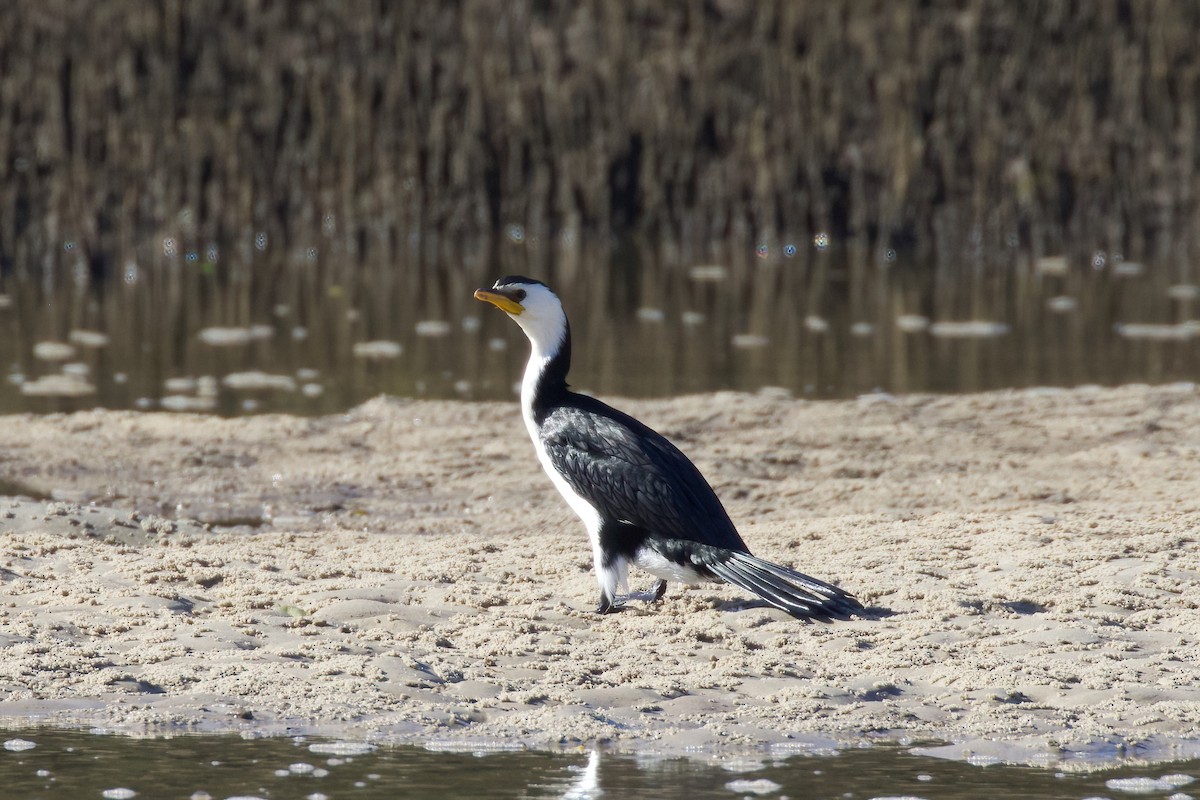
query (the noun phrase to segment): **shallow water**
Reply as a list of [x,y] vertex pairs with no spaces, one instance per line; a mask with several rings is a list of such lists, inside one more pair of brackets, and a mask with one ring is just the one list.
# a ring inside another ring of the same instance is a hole
[[[793,249],[793,255],[774,254],[721,264],[668,265],[634,249],[560,275],[535,275],[553,281],[568,309],[575,341],[573,383],[581,389],[611,396],[666,396],[695,392],[773,388],[808,397],[846,397],[868,392],[963,392],[1009,387],[1193,380],[1200,374],[1200,289],[1175,267],[1122,262],[1117,255],[1096,254],[1092,263],[1011,255],[994,264],[945,269],[903,263],[893,253]],[[473,264],[429,274],[365,267],[340,278],[294,270],[274,282],[221,284],[208,272],[182,261],[134,271],[128,283],[47,285],[11,280],[0,286],[0,412],[69,410],[95,407],[217,411],[226,414],[284,411],[303,414],[336,413],[381,393],[410,397],[511,399],[527,354],[526,340],[503,314],[472,299],[472,290],[503,272],[530,272],[516,251],[497,265]]]
[[448,752],[414,746],[376,747],[318,739],[185,735],[168,738],[135,738],[78,731],[40,728],[0,732],[0,781],[6,797],[45,798],[211,797],[320,798],[428,798],[432,797],[511,798],[710,798],[767,797],[816,798],[908,797],[947,800],[962,798],[1081,798],[1138,794],[1165,797],[1191,789],[1190,778],[1200,773],[1200,762],[1118,767],[1100,772],[1080,773],[1003,765],[979,766],[915,755],[898,746],[879,746],[828,753],[779,757],[711,759],[620,755],[602,752]]

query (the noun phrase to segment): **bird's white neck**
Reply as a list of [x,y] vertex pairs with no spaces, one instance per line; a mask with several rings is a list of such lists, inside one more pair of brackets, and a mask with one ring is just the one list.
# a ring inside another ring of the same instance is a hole
[[534,411],[535,402],[542,377],[552,361],[554,354],[543,353],[536,342],[531,342],[531,353],[524,372],[521,387],[521,404],[523,417],[531,436],[537,438],[537,424]]
[[521,402],[524,420],[532,436],[536,437],[539,424],[549,410],[567,391],[566,377],[570,367],[571,347],[569,325],[560,310],[556,324],[537,327],[522,325],[530,341],[530,355],[523,377],[521,389]]

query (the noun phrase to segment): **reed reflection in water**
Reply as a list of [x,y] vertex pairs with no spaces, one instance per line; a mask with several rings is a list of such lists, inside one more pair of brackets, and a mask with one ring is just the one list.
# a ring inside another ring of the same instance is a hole
[[754,797],[918,797],[934,800],[963,800],[973,798],[1074,798],[1136,794],[1165,797],[1194,785],[1200,762],[1194,759],[1169,763],[1125,763],[1126,753],[1098,745],[1094,751],[1064,753],[1062,769],[995,764],[979,753],[972,763],[921,754],[923,749],[886,744],[841,747],[832,739],[799,736],[796,740],[747,752],[697,752],[692,759],[646,749],[632,754],[575,748],[558,752],[528,750],[513,742],[455,739],[426,741],[425,747],[311,739],[301,736],[178,735],[167,737],[105,735],[100,727],[91,731],[26,728],[6,732],[0,755],[0,771],[10,796],[71,800],[81,797],[354,797],[363,800],[442,797],[596,800],[600,798],[652,797],[667,800]]
[[407,397],[512,399],[526,355],[526,343],[501,315],[472,300],[472,290],[507,272],[523,272],[550,281],[565,299],[576,342],[573,381],[581,389],[606,395],[645,396],[772,387],[806,397],[847,397],[869,392],[960,392],[1019,386],[1195,380],[1200,362],[1200,289],[1177,270],[1097,252],[1088,263],[1010,255],[1003,266],[955,265],[931,270],[884,252],[799,241],[697,264],[670,263],[645,245],[634,243],[557,268],[511,239],[490,255],[444,269],[400,270],[382,266],[335,272],[321,264],[276,271],[247,266],[244,279],[222,281],[204,263],[162,253],[149,270],[130,264],[117,285],[9,279],[0,289],[0,411],[55,411],[94,407],[199,410],[230,414],[276,411],[310,414],[339,412],[380,393]]

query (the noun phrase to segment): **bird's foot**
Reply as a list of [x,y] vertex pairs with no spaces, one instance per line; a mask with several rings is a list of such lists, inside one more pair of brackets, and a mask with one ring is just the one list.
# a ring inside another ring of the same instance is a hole
[[595,613],[604,614],[616,613],[624,610],[624,604],[619,600],[611,597],[604,593],[602,593]]
[[667,581],[662,578],[655,583],[650,592],[652,597],[651,602],[657,602],[661,600],[666,593]]

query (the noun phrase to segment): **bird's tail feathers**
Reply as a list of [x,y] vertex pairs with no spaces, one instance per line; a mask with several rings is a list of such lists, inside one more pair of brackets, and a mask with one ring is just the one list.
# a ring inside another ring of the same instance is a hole
[[758,558],[747,553],[730,552],[728,558],[707,565],[717,577],[757,595],[771,605],[799,618],[844,618],[863,610],[861,603],[851,595],[837,587],[793,570]]

